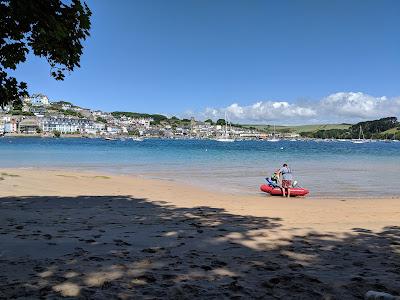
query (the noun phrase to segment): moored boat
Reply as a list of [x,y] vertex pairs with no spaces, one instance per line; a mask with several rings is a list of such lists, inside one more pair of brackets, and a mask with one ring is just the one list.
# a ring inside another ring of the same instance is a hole
[[[282,196],[282,189],[278,187],[273,187],[267,184],[264,184],[260,186],[260,190],[271,195],[276,196]],[[296,187],[292,188],[289,188],[290,192],[290,196],[305,196],[305,195],[309,194],[309,190],[304,188]]]
[[367,142],[367,140],[365,139],[361,125],[360,126],[359,138],[358,139],[354,139],[353,138],[352,143],[357,144],[362,144]]
[[131,137],[131,140],[136,142],[140,142],[144,141],[144,139],[140,137]]
[[231,130],[228,131],[228,124],[227,115],[225,111],[225,128],[224,132],[222,136],[216,139],[216,141],[221,142],[233,142],[236,140],[233,138],[231,138],[229,133]]
[[274,124],[274,130],[272,138],[268,139],[267,140],[267,141],[272,142],[279,142],[280,140],[281,139],[277,138],[276,133],[276,128]]

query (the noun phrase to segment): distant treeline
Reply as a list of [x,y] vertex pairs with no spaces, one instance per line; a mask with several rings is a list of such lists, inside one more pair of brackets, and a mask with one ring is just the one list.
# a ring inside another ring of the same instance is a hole
[[119,118],[123,116],[135,118],[151,118],[155,124],[159,124],[163,121],[168,121],[168,117],[163,115],[157,114],[138,113],[134,112],[123,112],[118,111],[110,113],[114,116],[114,117]]
[[360,125],[366,139],[376,139],[393,138],[382,133],[391,129],[395,129],[400,130],[400,123],[398,122],[396,117],[388,117],[377,120],[361,122],[353,125],[347,129],[338,129],[320,130],[313,132],[301,132],[300,135],[304,137],[316,138],[320,138],[351,139],[355,139],[359,138],[360,129]]
[[186,125],[186,126],[190,125],[191,121],[192,120],[186,119],[180,119],[175,116],[173,116],[170,118],[164,115],[158,114],[137,113],[135,112],[122,112],[116,111],[118,112],[113,112],[111,113],[114,117],[119,118],[123,116],[135,118],[150,118],[154,120],[150,123],[153,125],[165,124],[169,124],[173,126],[173,127]]

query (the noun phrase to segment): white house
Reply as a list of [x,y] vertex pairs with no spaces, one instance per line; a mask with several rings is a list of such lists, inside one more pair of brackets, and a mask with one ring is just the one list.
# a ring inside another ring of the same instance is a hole
[[83,133],[92,134],[94,135],[100,132],[100,131],[96,125],[96,123],[90,122],[86,123],[85,123],[82,129],[82,131]]
[[120,134],[121,132],[121,128],[113,126],[107,126],[107,129],[106,130],[108,134],[117,135],[115,134]]
[[[36,94],[38,95],[32,95],[34,96],[30,97],[30,102],[28,101],[26,101],[26,103],[31,103],[33,105],[37,106],[41,105],[46,106],[50,105],[50,102],[47,96],[40,94]],[[25,100],[23,101],[25,102]]]
[[3,132],[6,133],[16,133],[18,129],[18,119],[14,117],[9,116],[5,116],[3,117],[4,127]]
[[142,126],[147,129],[151,128],[150,127],[150,123],[154,120],[151,118],[138,118],[140,119],[135,119],[135,123],[136,123]]
[[0,118],[0,133],[1,135],[4,134],[4,127],[5,123],[3,118]]
[[68,110],[72,108],[72,105],[69,103],[63,103],[61,106],[62,109],[64,110]]

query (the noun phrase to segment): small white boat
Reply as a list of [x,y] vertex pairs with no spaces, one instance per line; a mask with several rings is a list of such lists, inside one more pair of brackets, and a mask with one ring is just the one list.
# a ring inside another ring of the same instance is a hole
[[144,141],[144,139],[140,137],[132,137],[131,140],[136,142],[140,142]]
[[116,141],[116,139],[114,138],[109,137],[105,137],[104,140],[111,141]]
[[235,140],[228,137],[224,138],[220,138],[216,139],[216,141],[221,142],[234,142]]
[[267,139],[268,142],[278,142],[281,140],[277,138],[270,138],[272,139]]

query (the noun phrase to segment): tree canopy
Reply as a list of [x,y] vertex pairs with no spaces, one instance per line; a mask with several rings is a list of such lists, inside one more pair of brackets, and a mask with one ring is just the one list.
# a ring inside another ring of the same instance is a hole
[[3,107],[8,104],[12,104],[20,102],[21,97],[28,95],[26,83],[20,82],[14,77],[8,75],[7,70],[15,70],[18,64],[26,61],[26,56],[30,52],[37,56],[45,58],[50,66],[50,74],[57,80],[64,80],[66,72],[70,72],[80,65],[80,59],[83,47],[82,43],[89,35],[91,11],[87,5],[79,0],[69,0],[67,4],[60,0],[0,0],[0,106]]
[[226,123],[225,119],[219,119],[216,121],[216,125],[226,125]]
[[158,114],[152,114],[142,113],[130,112],[116,111],[111,113],[113,117],[119,118],[123,116],[127,117],[136,118],[151,118],[157,124],[158,124],[163,121],[167,121],[169,119],[166,116]]

